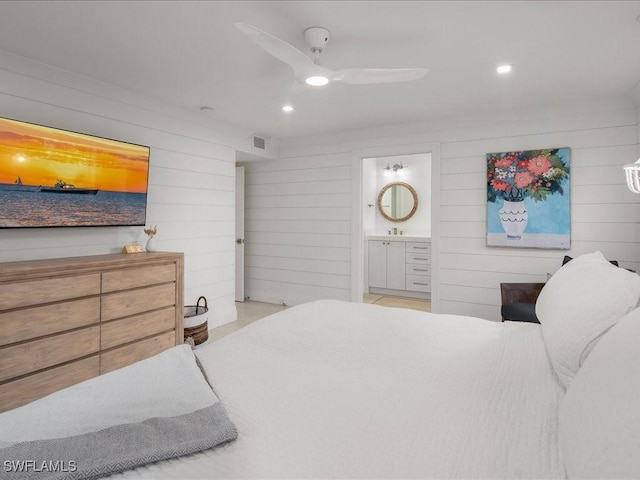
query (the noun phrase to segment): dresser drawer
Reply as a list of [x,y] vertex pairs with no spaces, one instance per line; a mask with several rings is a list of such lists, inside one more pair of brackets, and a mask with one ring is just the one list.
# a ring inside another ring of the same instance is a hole
[[106,272],[102,273],[102,293],[119,291],[170,282],[176,281],[176,268],[174,263],[169,264],[131,269],[125,269]]
[[425,293],[430,292],[430,282],[429,277],[422,276],[418,275],[406,275],[406,290],[410,291],[423,292]]
[[430,277],[431,273],[431,269],[430,265],[426,264],[425,265],[419,264],[406,264],[406,275],[413,275]]
[[0,287],[0,310],[16,308],[59,301],[100,294],[100,274],[83,275],[35,280],[11,283]]
[[0,384],[0,412],[20,406],[59,390],[99,375],[99,356],[95,355],[80,360],[22,377],[16,380]]
[[431,244],[427,242],[406,242],[406,253],[431,253]]
[[96,296],[80,299],[7,311],[0,313],[0,331],[4,332],[0,340],[0,346],[39,337],[50,334],[57,333],[100,322],[100,298]]
[[101,323],[101,350],[105,350],[120,345],[130,342],[135,339],[149,336],[170,330],[175,329],[176,317],[175,307],[168,307],[161,310],[154,311],[107,322]]
[[100,354],[100,374],[106,373],[155,355],[176,345],[175,331],[164,333],[120,347],[104,352]]
[[139,314],[166,307],[175,305],[176,293],[175,295],[176,287],[174,283],[168,283],[149,287],[112,293],[103,295],[101,309],[101,318],[103,322],[132,315]]
[[14,344],[0,349],[0,382],[26,374],[60,364],[95,353],[99,352],[100,335],[99,326],[95,325],[27,342]]
[[406,263],[410,264],[431,265],[431,255],[427,253],[406,253]]

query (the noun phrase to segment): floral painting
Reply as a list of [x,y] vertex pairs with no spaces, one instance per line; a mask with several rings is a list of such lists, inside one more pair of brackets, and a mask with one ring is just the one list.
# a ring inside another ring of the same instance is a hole
[[486,155],[487,165],[487,246],[498,246],[570,249],[570,148],[555,148],[551,149],[490,153]]

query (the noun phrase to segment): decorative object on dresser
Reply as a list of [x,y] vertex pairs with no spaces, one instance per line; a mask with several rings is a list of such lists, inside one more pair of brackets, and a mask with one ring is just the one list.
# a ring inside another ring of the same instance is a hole
[[141,253],[144,251],[142,247],[142,245],[134,244],[130,244],[132,245],[125,245],[123,248],[122,253],[129,253],[127,254],[136,253]]
[[208,307],[206,297],[200,296],[195,305],[184,306],[184,335],[185,343],[191,344],[190,339],[193,341],[193,346],[198,345],[204,342],[208,339]]
[[157,232],[157,226],[152,227],[154,228],[146,228],[144,229],[144,233],[149,237],[146,243],[146,247],[145,248],[147,252],[155,252],[157,249],[155,243],[154,237]]
[[3,263],[0,268],[0,411],[11,409],[71,385],[146,358],[183,342],[183,253],[163,253],[115,254]]

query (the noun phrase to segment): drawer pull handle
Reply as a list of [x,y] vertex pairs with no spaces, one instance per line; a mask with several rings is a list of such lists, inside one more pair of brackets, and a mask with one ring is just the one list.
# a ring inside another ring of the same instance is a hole
[[414,268],[413,271],[429,272],[428,271],[430,270],[428,269],[424,269]]
[[415,257],[414,260],[429,260],[429,258],[425,258]]
[[427,250],[430,248],[428,247],[414,247],[416,246],[410,248],[416,249]]
[[418,285],[427,286],[430,284],[428,283],[414,282],[413,281],[414,285]]

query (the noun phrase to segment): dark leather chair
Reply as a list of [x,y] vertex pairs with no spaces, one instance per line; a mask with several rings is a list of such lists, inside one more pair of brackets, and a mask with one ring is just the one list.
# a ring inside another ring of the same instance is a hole
[[[503,321],[520,321],[525,322],[540,323],[535,312],[535,305],[539,294],[546,283],[501,283],[501,315]],[[562,266],[571,261],[573,257],[565,255],[562,262]],[[617,267],[619,266],[617,261],[611,259],[610,263]]]
[[520,321],[525,322],[540,323],[535,313],[535,305],[537,298],[545,283],[500,283],[502,304],[501,311],[502,321]]

